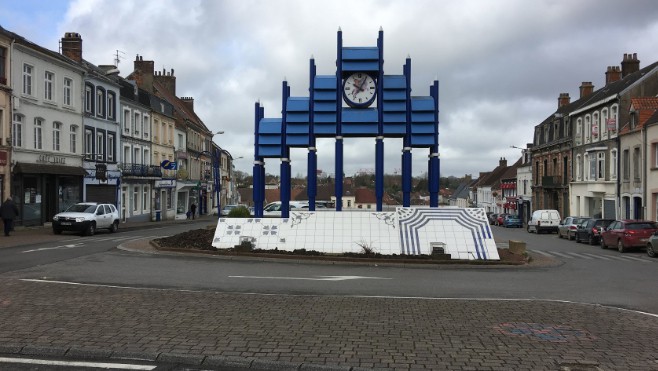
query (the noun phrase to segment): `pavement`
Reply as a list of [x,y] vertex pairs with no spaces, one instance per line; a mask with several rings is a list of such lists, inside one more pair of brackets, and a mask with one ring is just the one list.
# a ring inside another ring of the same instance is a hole
[[[106,286],[91,284],[64,284],[56,282],[3,278],[0,282],[0,355],[105,360],[144,360],[183,365],[197,369],[316,370],[421,370],[658,370],[658,316],[606,306],[559,301],[526,300],[356,297],[313,295],[274,295],[151,288]],[[42,230],[19,230],[6,240],[37,241],[53,234]],[[147,242],[135,241],[122,248],[157,253]]]

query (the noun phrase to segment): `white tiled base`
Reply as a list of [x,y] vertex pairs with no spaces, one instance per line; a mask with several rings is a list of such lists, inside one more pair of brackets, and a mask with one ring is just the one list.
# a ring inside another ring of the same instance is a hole
[[332,254],[351,252],[359,253],[364,252],[364,247],[385,255],[399,254],[416,255],[432,253],[432,244],[440,243],[453,259],[480,259],[499,260],[496,247],[486,216],[484,209],[440,208],[397,208],[395,212],[381,212],[349,211],[291,212],[289,218],[221,218],[218,222],[212,246],[221,249],[231,248],[246,240],[252,241],[257,249],[276,249],[290,251],[303,249]]

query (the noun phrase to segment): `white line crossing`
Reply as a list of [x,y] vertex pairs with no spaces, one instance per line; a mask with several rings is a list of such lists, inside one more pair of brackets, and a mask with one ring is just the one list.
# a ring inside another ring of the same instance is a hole
[[[593,260],[597,259],[609,261],[613,260],[627,262],[635,262],[652,263],[654,260],[639,257],[624,255],[615,256],[611,255],[601,255],[589,253],[581,252],[564,252],[550,251],[550,252],[538,250],[528,250],[531,252],[540,254],[549,257],[555,258],[578,259],[578,258],[582,259]],[[654,261],[658,262],[658,258],[657,260]]]
[[649,262],[651,262],[646,259],[643,259],[631,256],[619,256],[626,259],[634,260],[635,261],[639,261],[647,263]]
[[612,260],[607,257],[599,255],[595,255],[587,253],[582,253],[580,254],[590,256],[594,258],[599,259],[610,261],[610,260]]
[[566,253],[574,256],[578,258],[582,258],[590,260],[593,260],[594,258],[581,253],[572,252],[568,252]]
[[550,252],[555,255],[570,259],[572,259],[575,257],[566,254],[554,251]]

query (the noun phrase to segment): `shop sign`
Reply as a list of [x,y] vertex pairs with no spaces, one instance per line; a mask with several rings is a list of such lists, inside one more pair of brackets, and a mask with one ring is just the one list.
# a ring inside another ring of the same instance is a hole
[[39,155],[36,161],[38,163],[56,164],[65,165],[65,160],[66,158],[62,156],[57,156],[49,155],[41,154],[43,155]]
[[175,188],[176,186],[176,180],[172,179],[167,179],[163,180],[156,180],[154,184],[155,188]]
[[0,151],[0,166],[5,166],[7,165],[8,153],[7,151]]

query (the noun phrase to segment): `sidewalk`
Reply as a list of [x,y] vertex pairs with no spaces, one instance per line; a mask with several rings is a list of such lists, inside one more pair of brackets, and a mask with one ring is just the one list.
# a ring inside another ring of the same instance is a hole
[[[52,230],[49,224],[45,226],[25,227],[17,226],[9,237],[0,236],[0,248],[5,247],[11,247],[49,242],[53,242],[70,239],[80,235],[72,232],[64,232],[60,235],[55,235]],[[184,223],[189,223],[201,221],[207,221],[208,225],[217,223],[217,215],[202,215],[193,220],[182,219],[174,220],[166,220],[155,222],[150,221],[142,222],[127,222],[119,224],[119,231],[124,230],[131,230],[175,224]]]

